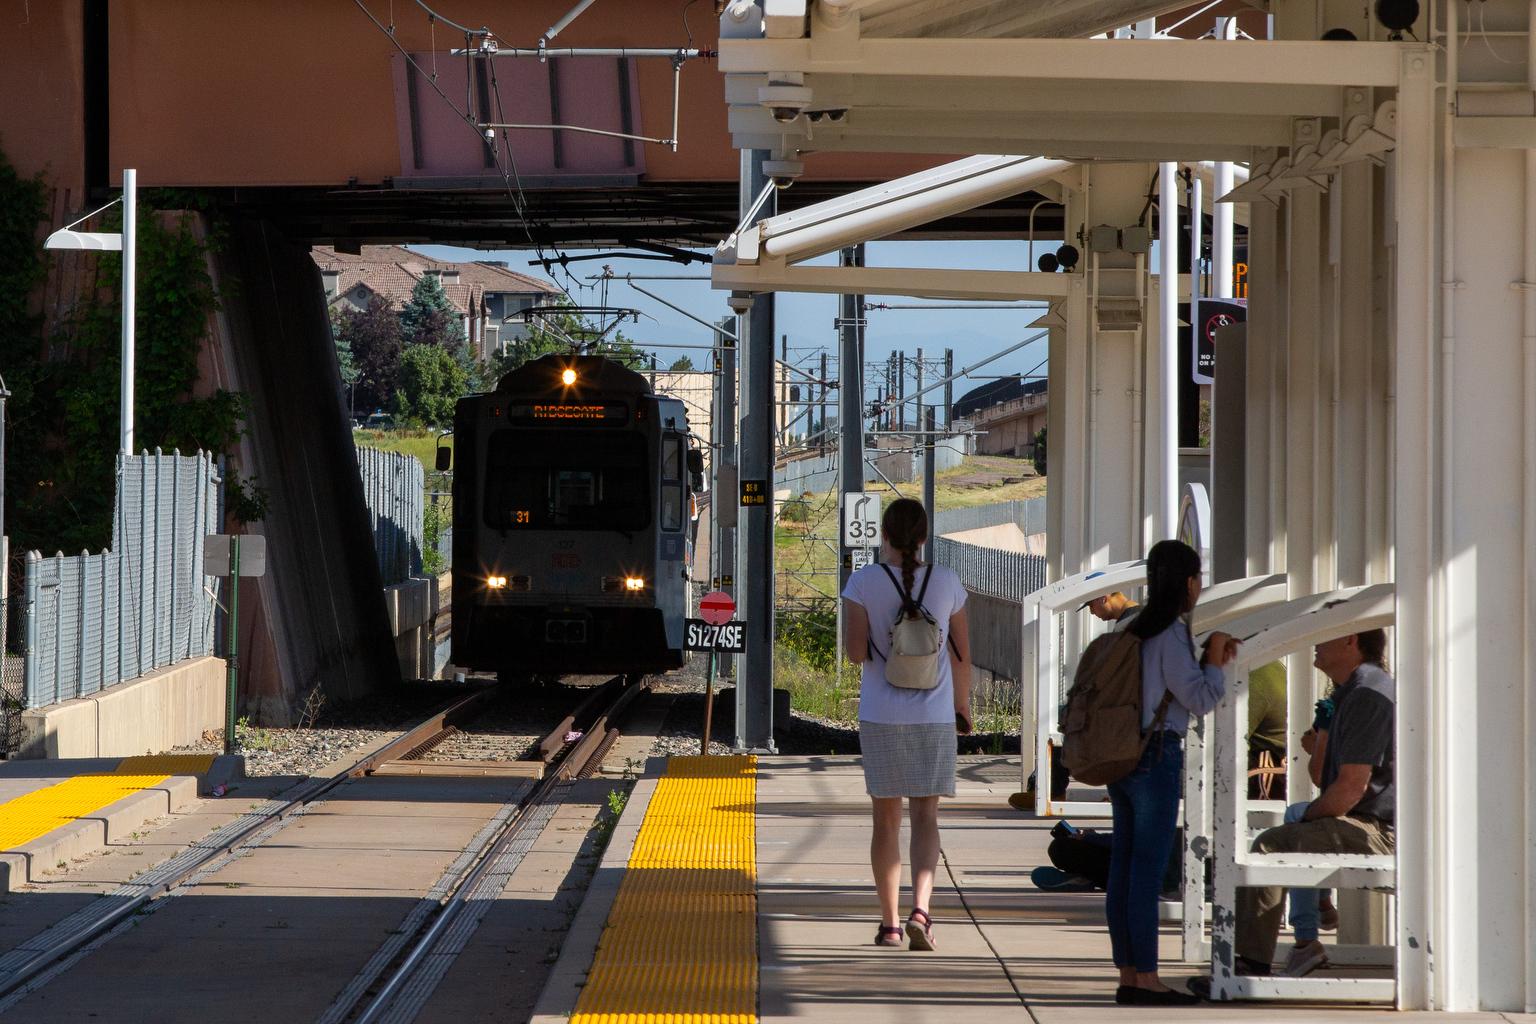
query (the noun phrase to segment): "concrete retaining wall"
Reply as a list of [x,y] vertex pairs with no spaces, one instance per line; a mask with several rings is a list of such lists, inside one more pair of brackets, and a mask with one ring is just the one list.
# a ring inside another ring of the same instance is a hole
[[162,752],[198,741],[205,731],[224,729],[226,666],[224,659],[208,656],[189,660],[107,688],[93,695],[23,712],[20,758],[118,757]]
[[437,675],[438,669],[434,637],[434,625],[439,607],[439,589],[435,578],[416,577],[384,589],[385,602],[402,678],[407,680],[433,678]]

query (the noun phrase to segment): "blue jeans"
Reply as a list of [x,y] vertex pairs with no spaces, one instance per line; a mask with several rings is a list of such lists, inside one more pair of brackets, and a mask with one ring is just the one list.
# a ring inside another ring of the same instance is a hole
[[1183,762],[1182,737],[1170,731],[1154,732],[1135,771],[1108,787],[1113,813],[1112,853],[1105,904],[1115,966],[1132,967],[1139,972],[1155,972],[1158,968],[1158,900],[1161,884],[1175,838]]
[[[1289,919],[1297,944],[1319,939],[1320,917],[1320,898],[1327,890],[1293,888],[1288,891],[1290,904]],[[1284,817],[1284,823],[1288,824],[1302,821],[1304,813],[1310,805],[1310,801],[1290,804],[1287,808]]]

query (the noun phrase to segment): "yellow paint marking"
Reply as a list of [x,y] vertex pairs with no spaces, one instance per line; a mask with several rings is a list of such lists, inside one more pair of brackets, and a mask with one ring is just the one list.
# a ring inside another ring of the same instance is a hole
[[577,1024],[756,1024],[758,983],[755,838],[755,757],[742,755],[726,757],[673,757],[653,794],[590,971],[571,1021]]
[[214,755],[156,755],[124,758],[113,771],[84,774],[32,792],[0,804],[0,850],[16,848],[78,819],[87,817],[126,796],[161,783],[172,775],[200,774],[209,771]]

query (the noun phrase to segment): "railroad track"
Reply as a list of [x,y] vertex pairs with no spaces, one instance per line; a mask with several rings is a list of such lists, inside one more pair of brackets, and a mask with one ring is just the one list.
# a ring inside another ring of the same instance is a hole
[[[411,754],[429,752],[486,704],[495,688],[487,687],[459,700],[332,777],[311,780],[205,836],[172,859],[107,894],[0,957],[0,1014],[156,909],[159,901],[191,886],[258,847],[347,781],[374,774],[388,774]],[[502,874],[493,868],[504,863],[518,841],[526,836],[534,819],[544,820],[571,780],[592,773],[619,735],[615,723],[630,703],[649,686],[642,681],[625,686],[620,676],[600,690],[611,700],[601,707],[594,692],[537,745],[539,776],[521,799],[504,807],[481,831],[440,880],[420,927],[403,926],[386,946],[416,943],[407,952],[380,950],[363,973],[380,961],[372,979],[361,987],[337,1021],[377,1020],[416,969],[423,955],[447,933],[449,924],[464,920],[463,903]],[[574,735],[573,725],[591,715],[591,725]],[[333,1020],[330,1010],[321,1020]]]

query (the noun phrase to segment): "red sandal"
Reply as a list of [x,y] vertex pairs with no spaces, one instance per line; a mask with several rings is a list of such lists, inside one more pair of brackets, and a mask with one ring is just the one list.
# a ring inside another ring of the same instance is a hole
[[933,937],[932,918],[926,910],[919,908],[914,908],[906,923],[905,929],[910,942],[910,949],[917,951],[932,951],[936,948]]
[[875,946],[901,948],[903,931],[902,926],[889,926],[881,925],[874,940]]

